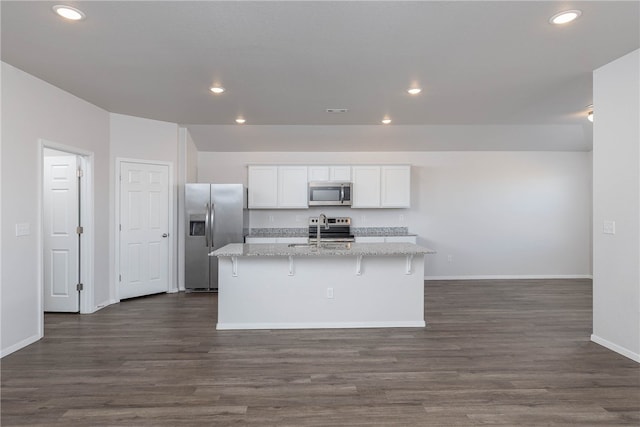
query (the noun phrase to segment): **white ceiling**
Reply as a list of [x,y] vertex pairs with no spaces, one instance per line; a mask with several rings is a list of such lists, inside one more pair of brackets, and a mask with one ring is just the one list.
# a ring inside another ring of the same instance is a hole
[[[200,149],[214,149],[211,125],[233,125],[236,116],[245,116],[248,125],[378,125],[385,114],[392,118],[394,126],[410,125],[432,130],[439,126],[562,126],[580,130],[587,140],[591,135],[585,123],[586,106],[592,102],[592,70],[640,47],[640,1],[413,1],[300,1],[228,1],[80,1],[66,2],[86,12],[87,20],[69,24],[52,13],[53,2],[1,1],[2,60],[109,111],[187,125]],[[560,10],[580,8],[583,16],[562,28],[548,23],[549,17]],[[425,90],[418,96],[409,96],[405,90],[416,83]],[[216,97],[208,89],[216,82],[228,89]],[[327,114],[326,108],[349,108],[346,114]]]

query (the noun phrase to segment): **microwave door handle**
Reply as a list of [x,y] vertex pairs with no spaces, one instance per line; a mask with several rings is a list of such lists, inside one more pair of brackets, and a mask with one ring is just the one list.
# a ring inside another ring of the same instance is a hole
[[344,185],[341,185],[340,188],[340,202],[343,203],[344,203],[345,192],[344,191]]

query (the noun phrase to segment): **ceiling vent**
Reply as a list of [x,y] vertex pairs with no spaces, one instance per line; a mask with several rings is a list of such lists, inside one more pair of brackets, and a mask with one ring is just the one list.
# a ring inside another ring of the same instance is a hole
[[325,112],[330,113],[345,113],[349,110],[345,108],[329,108],[325,110],[327,111]]

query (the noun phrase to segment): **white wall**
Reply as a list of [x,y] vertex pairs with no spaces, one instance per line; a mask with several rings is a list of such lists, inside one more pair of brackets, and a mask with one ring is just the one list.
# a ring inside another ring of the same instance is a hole
[[[112,113],[110,113],[110,124],[111,170],[113,176],[111,190],[111,206],[115,207],[116,187],[115,170],[116,160],[121,159],[167,162],[171,164],[173,169],[172,181],[173,185],[173,197],[171,204],[173,221],[170,233],[172,246],[171,288],[177,289],[178,283],[178,270],[177,266],[178,258],[177,239],[178,233],[177,222],[179,217],[177,212],[178,202],[179,168],[177,167],[179,155],[179,133],[178,124]],[[117,253],[115,238],[112,238],[112,264],[115,269],[115,257]],[[115,211],[113,208],[111,223],[115,225]],[[115,288],[110,298],[115,299]]]
[[178,177],[178,219],[177,223],[178,231],[178,237],[177,241],[178,251],[177,270],[178,290],[185,290],[184,280],[185,258],[185,220],[184,216],[185,208],[185,191],[184,184],[197,182],[197,149],[189,132],[186,128],[179,128],[179,134]]
[[[640,144],[640,51],[637,50],[594,71],[594,94],[593,207],[594,278],[593,285],[593,331],[592,340],[635,360],[640,362]],[[603,221],[615,221],[615,234],[603,234]]]
[[198,166],[198,182],[235,183],[247,184],[247,164],[255,163],[278,164],[314,164],[403,163],[412,165],[412,209],[366,210],[343,208],[296,210],[253,210],[250,215],[251,227],[305,227],[308,216],[316,215],[321,211],[331,215],[352,216],[354,227],[385,226],[407,226],[409,231],[419,235],[419,243],[436,250],[439,254],[427,257],[425,274],[431,278],[554,277],[589,277],[591,273],[591,162],[589,152],[353,152],[341,153],[225,152],[200,152]]
[[[109,207],[109,113],[5,63],[2,63],[2,228],[1,256],[2,260],[1,303],[1,351],[4,356],[40,338],[42,334],[41,292],[42,288],[41,242],[41,198],[39,194],[40,138],[94,154],[94,177],[93,184],[95,217],[94,248],[94,302],[95,307],[107,299],[111,272],[108,267],[109,227],[108,217]],[[19,223],[29,223],[30,236],[15,237],[15,226]]]

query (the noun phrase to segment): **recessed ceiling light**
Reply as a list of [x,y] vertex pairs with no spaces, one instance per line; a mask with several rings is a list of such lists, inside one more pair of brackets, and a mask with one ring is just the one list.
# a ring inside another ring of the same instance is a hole
[[391,119],[389,118],[385,118],[380,121],[384,124],[389,124],[391,123]]
[[214,86],[210,88],[211,92],[215,93],[216,94],[220,94],[224,92],[225,90],[225,88],[218,86]]
[[64,18],[70,20],[77,21],[85,19],[86,15],[81,11],[75,8],[69,6],[63,5],[56,5],[52,8],[55,13]]
[[348,112],[348,109],[346,108],[329,108],[325,110],[327,111],[325,112],[330,113],[344,113]]
[[422,89],[420,88],[411,88],[407,90],[408,93],[412,95],[416,95],[420,93],[421,93]]
[[243,124],[247,121],[243,118],[238,118],[234,121],[237,121],[235,122],[239,124]]
[[581,16],[582,12],[579,10],[568,10],[556,14],[552,16],[549,20],[550,23],[559,25],[568,23],[576,19]]

